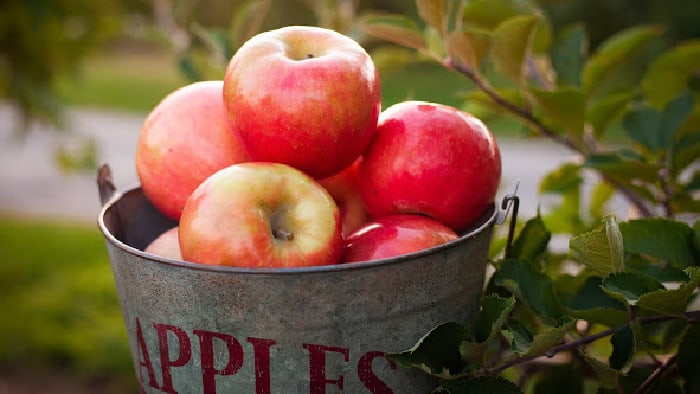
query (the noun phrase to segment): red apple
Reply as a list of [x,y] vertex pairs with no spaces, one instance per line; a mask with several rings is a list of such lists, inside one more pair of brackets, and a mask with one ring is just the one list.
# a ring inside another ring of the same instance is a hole
[[413,214],[397,214],[385,216],[369,222],[347,236],[345,240],[343,262],[369,261],[392,257],[418,251],[443,244],[458,238],[457,234],[450,228],[439,222],[426,216]]
[[135,157],[136,169],[144,193],[154,206],[167,217],[178,220],[186,200],[195,188],[206,178],[218,170],[233,164],[248,161],[249,157],[230,125],[222,97],[223,81],[201,81],[182,87],[166,96],[149,114],[143,124],[137,145]]
[[250,267],[293,267],[338,264],[342,253],[342,237],[339,211],[332,197],[317,181],[295,168],[279,163],[252,162],[233,165],[217,172],[204,181],[192,194],[184,207],[179,225],[179,232],[181,252],[184,260],[205,264]]
[[375,131],[380,110],[380,81],[372,59],[356,41],[332,30],[307,26],[290,26],[258,34],[243,44],[231,58],[224,77],[224,98],[234,128],[239,134],[253,160],[285,163],[301,170],[318,179],[330,176],[349,166],[364,150]]
[[429,216],[449,226],[458,233],[466,229],[478,219],[494,200],[501,176],[501,162],[499,148],[492,134],[480,120],[467,113],[446,105],[415,101],[405,101],[391,106],[381,113],[376,134],[363,157],[359,171],[361,193],[368,212],[374,218],[397,213],[417,213]]
[[319,180],[320,184],[325,187],[334,199],[339,208],[340,212],[343,232],[344,236],[348,234],[364,224],[369,220],[369,216],[366,211],[359,189],[359,182],[358,173],[360,158],[348,167],[335,175]]
[[178,260],[182,259],[180,251],[178,233],[180,229],[176,226],[164,232],[151,242],[144,250],[147,253],[153,254],[161,257]]

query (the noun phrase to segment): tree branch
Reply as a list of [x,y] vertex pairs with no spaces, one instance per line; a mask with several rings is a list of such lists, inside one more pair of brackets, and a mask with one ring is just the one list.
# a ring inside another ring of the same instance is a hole
[[677,354],[674,354],[653,371],[651,375],[634,391],[634,394],[643,394],[649,392],[659,379],[675,365],[677,357]]

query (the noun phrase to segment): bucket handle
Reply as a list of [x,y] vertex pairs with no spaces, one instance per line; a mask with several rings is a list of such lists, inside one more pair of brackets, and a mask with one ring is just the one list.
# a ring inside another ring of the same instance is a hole
[[496,219],[496,224],[500,225],[505,222],[510,213],[510,219],[508,231],[507,240],[505,251],[505,258],[509,258],[512,257],[512,247],[520,200],[517,193],[519,185],[519,179],[515,185],[513,193],[505,195],[502,200],[501,209],[498,213]]
[[97,174],[97,183],[100,200],[103,207],[107,202],[109,202],[116,192],[116,188],[113,181],[112,171],[108,164],[102,164],[99,168]]

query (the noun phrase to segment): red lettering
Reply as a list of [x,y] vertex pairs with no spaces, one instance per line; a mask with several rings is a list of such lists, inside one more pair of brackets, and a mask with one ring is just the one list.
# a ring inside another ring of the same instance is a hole
[[160,389],[156,381],[153,367],[150,358],[147,346],[144,340],[143,333],[140,321],[137,316],[136,320],[136,328],[137,344],[140,353],[139,358],[139,380],[143,383],[143,368],[146,368],[148,375],[149,380],[148,385],[153,388]]
[[345,362],[349,362],[349,350],[346,348],[335,347],[323,345],[309,344],[306,343],[301,346],[309,351],[310,371],[309,377],[310,389],[310,394],[326,394],[326,384],[336,384],[342,391],[343,387],[343,376],[341,375],[335,380],[328,379],[326,376],[326,352],[336,352],[342,354]]
[[256,388],[256,394],[271,394],[271,381],[270,377],[271,373],[270,362],[270,349],[276,342],[275,340],[249,337],[246,340],[253,345],[254,357],[254,364]]
[[[202,371],[203,393],[208,394],[214,394],[217,392],[216,387],[216,375],[233,375],[240,369],[243,363],[244,352],[242,346],[235,337],[227,334],[216,332],[197,330],[193,330],[193,334],[199,336],[201,367]],[[215,368],[215,364],[213,347],[213,338],[221,339],[225,344],[229,352],[228,360],[224,368],[220,370]]]
[[[177,394],[177,392],[173,387],[171,372],[171,367],[182,367],[191,359],[191,345],[190,340],[186,332],[182,329],[173,325],[161,324],[152,324],[156,330],[159,340],[160,359],[163,383],[162,391],[171,394]],[[178,357],[174,360],[170,360],[170,351],[168,341],[168,332],[172,332],[176,337],[178,341]]]
[[379,351],[371,351],[364,354],[360,359],[358,363],[358,376],[360,380],[371,393],[376,394],[393,394],[393,390],[387,386],[387,384],[375,375],[372,369],[372,363],[375,358],[384,358],[389,364],[391,369],[396,369],[396,365],[392,362],[384,357],[386,353]]

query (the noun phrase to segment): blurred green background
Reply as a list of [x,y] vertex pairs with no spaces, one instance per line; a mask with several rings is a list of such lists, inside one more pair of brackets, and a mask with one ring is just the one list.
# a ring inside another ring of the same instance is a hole
[[[359,39],[371,51],[375,50],[382,84],[384,106],[412,97],[459,106],[463,90],[470,88],[464,78],[416,58],[415,54],[366,39],[353,29],[352,21],[361,12],[380,11],[417,15],[412,1],[394,0],[373,1],[311,0],[256,2],[217,0],[8,0],[0,4],[0,105],[12,105],[22,115],[12,134],[29,133],[31,123],[40,120],[64,129],[63,115],[66,108],[94,107],[145,115],[165,94],[195,79],[214,78],[221,74],[227,58],[246,37],[256,31],[292,24],[312,24],[335,28]],[[94,223],[66,222],[51,218],[41,219],[0,211],[0,394],[12,387],[46,387],[43,392],[132,392],[137,389],[104,243]],[[546,12],[555,31],[575,22],[584,23],[590,33],[592,47],[622,28],[645,23],[664,24],[666,32],[660,46],[700,37],[700,3],[696,0],[541,0],[536,4]],[[232,45],[217,56],[211,54],[211,42],[221,38],[217,34],[232,38]],[[513,0],[493,0],[493,8],[529,3]]]

